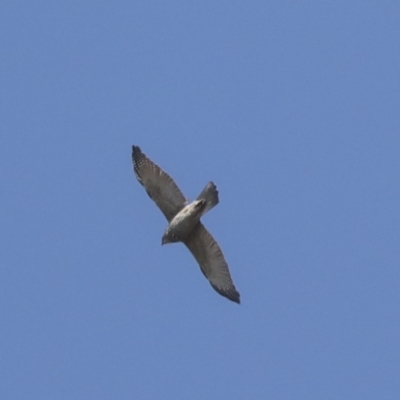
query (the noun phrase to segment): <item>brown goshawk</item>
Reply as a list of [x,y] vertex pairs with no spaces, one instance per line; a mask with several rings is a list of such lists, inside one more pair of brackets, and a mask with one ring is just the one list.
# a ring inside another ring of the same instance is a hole
[[200,219],[205,213],[218,204],[218,192],[213,182],[208,183],[195,201],[189,202],[182,193],[171,177],[145,155],[138,146],[132,146],[132,158],[135,174],[140,184],[142,184],[150,198],[155,202],[167,219],[169,224],[162,238],[162,244],[177,242],[183,242],[195,258],[199,265],[201,270],[212,286],[218,293],[232,301],[240,304],[240,295],[233,284],[226,261],[218,244],[201,222]]

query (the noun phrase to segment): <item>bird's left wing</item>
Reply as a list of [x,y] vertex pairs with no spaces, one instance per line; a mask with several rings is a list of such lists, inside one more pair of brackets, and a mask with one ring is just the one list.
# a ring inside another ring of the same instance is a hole
[[201,222],[199,222],[191,233],[187,237],[184,242],[197,261],[204,275],[209,281],[211,285],[218,293],[232,301],[240,304],[240,294],[236,289],[231,278],[228,267],[221,250],[218,244]]

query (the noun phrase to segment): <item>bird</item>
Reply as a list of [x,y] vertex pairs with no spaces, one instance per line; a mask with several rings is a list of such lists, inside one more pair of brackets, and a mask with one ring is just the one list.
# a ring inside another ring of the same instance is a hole
[[139,146],[132,145],[132,158],[134,173],[138,181],[144,188],[149,196],[156,204],[168,221],[168,225],[162,237],[162,244],[182,242],[190,251],[199,265],[202,272],[216,292],[234,302],[240,304],[240,295],[233,282],[226,261],[219,245],[200,220],[203,215],[219,203],[218,191],[214,182],[209,182],[195,200],[191,202],[186,198],[172,178],[163,170],[143,153]]

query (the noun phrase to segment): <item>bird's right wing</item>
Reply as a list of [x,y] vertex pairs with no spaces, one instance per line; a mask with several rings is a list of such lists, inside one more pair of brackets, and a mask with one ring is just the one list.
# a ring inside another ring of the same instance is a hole
[[240,304],[240,294],[236,289],[231,278],[228,267],[221,250],[218,244],[201,222],[199,222],[191,233],[187,237],[184,242],[197,261],[204,275],[209,281],[211,285],[218,293],[232,301]]
[[143,185],[150,198],[153,200],[163,213],[169,222],[187,203],[187,200],[171,177],[147,157],[138,146],[132,146],[132,157],[135,175],[140,183]]

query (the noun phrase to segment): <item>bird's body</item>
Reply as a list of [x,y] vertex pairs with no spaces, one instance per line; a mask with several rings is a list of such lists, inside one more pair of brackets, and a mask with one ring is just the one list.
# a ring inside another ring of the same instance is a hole
[[196,200],[187,205],[172,218],[162,238],[162,244],[170,243],[184,240],[189,235],[205,213],[217,205],[219,201],[218,192],[215,185],[210,181],[200,194]]
[[189,235],[199,221],[202,214],[201,213],[204,207],[205,201],[195,200],[195,201],[186,206],[172,219],[165,232],[162,238],[162,244],[164,244],[182,241]]
[[138,180],[145,188],[147,193],[157,205],[168,220],[169,224],[162,238],[162,244],[178,242],[183,242],[196,259],[203,273],[217,292],[235,302],[240,303],[240,296],[233,283],[225,260],[220,247],[201,222],[200,218],[219,203],[217,187],[211,182],[207,184],[196,200],[190,203],[183,195],[171,177],[147,157],[138,146],[132,146],[132,156],[135,174]]

